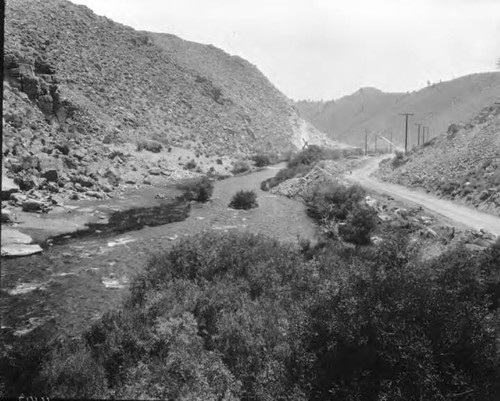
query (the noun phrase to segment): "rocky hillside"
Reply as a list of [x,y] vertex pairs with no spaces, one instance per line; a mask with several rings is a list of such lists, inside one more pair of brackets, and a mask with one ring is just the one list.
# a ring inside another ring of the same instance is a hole
[[377,173],[378,177],[384,180],[412,187],[422,188],[445,198],[461,201],[478,208],[500,216],[500,103],[485,108],[466,124],[452,124],[446,133],[434,138],[425,146],[417,148],[407,156],[399,155],[391,160],[384,161]]
[[302,138],[325,142],[326,138],[299,117],[292,103],[271,84],[258,69],[239,57],[231,56],[214,47],[188,42],[170,35],[139,32],[95,14],[85,6],[79,6],[64,0],[12,0],[7,2],[5,24],[3,147],[3,170],[25,190],[50,187],[54,193],[60,188],[85,192],[108,192],[120,181],[140,184],[150,182],[148,175],[173,176],[187,164],[200,173],[217,170],[230,170],[229,160],[263,150],[280,152],[301,147]]
[[380,134],[389,138],[392,132],[395,144],[403,145],[404,120],[400,113],[415,113],[410,119],[410,145],[417,144],[417,128],[414,123],[421,123],[429,128],[431,138],[445,132],[451,123],[465,123],[483,108],[499,100],[500,86],[500,71],[466,76],[446,82],[436,83],[413,93],[386,93],[374,88],[363,88],[353,94],[334,101],[322,102],[311,102],[303,101],[295,103],[301,115],[319,129],[328,133],[330,137],[357,146],[364,146],[366,129],[369,135],[369,147],[373,149],[376,135]]

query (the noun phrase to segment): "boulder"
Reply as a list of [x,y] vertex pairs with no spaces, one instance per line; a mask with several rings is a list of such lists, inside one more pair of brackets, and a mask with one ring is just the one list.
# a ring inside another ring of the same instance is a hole
[[57,182],[62,174],[63,168],[63,161],[58,158],[52,157],[44,153],[38,153],[37,157],[39,161],[39,165],[38,168],[42,176],[51,182]]
[[22,204],[27,198],[26,196],[20,193],[12,193],[9,198],[9,200],[14,202],[16,204]]
[[140,151],[144,149],[151,152],[156,153],[162,152],[163,146],[160,142],[154,140],[142,139],[138,141],[137,146],[137,150]]
[[29,199],[22,204],[22,210],[26,212],[34,212],[43,211],[45,208],[45,204],[42,202],[37,200]]
[[1,195],[1,200],[8,200],[13,193],[15,193],[19,192],[19,186],[15,184],[13,180],[7,177],[3,174],[2,174]]
[[6,227],[2,227],[1,257],[9,257],[26,256],[42,252],[42,248],[36,244],[32,244],[32,238],[28,235],[24,234],[19,231],[12,228]]
[[2,209],[1,212],[1,223],[4,224],[10,224],[14,222],[12,211],[6,209]]
[[54,193],[58,193],[59,191],[59,185],[53,182],[49,182],[47,185],[47,189],[51,192]]
[[154,167],[149,170],[149,174],[154,175],[160,175],[161,173],[161,169],[158,167]]
[[100,199],[103,199],[104,197],[104,196],[101,192],[95,191],[87,191],[86,194],[88,196]]

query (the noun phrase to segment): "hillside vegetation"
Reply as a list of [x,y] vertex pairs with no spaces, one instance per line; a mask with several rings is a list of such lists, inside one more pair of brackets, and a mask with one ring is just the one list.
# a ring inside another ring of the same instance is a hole
[[[400,113],[415,113],[410,119],[410,145],[417,144],[417,128],[414,123],[420,123],[430,128],[430,138],[445,132],[451,123],[465,123],[482,109],[497,101],[500,90],[500,72],[491,72],[469,75],[445,82],[436,83],[415,92],[407,93],[386,93],[374,88],[363,88],[351,95],[343,97],[335,101],[319,102],[300,101],[295,104],[302,117],[309,121],[318,129],[328,134],[332,138],[356,146],[364,146],[366,129],[369,135],[369,148],[374,149],[376,134],[381,134],[389,139],[392,131],[393,141],[399,146],[403,145],[404,120]],[[379,141],[378,146],[389,147],[388,143]]]
[[380,179],[412,187],[422,188],[445,198],[461,201],[485,211],[500,215],[500,105],[496,104],[484,109],[467,124],[452,124],[446,133],[439,136],[423,146],[414,149],[407,157],[401,154],[392,160],[383,161],[377,174]]

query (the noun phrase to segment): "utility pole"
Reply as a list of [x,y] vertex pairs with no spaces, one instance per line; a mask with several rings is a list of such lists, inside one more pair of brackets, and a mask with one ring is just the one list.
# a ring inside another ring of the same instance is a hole
[[405,154],[407,153],[408,137],[408,118],[409,116],[413,116],[415,114],[409,113],[403,113],[399,115],[401,115],[405,116]]
[[[421,123],[418,123],[414,125],[417,125],[418,129],[418,143],[416,144],[420,145],[420,138],[421,138],[420,134],[422,125]],[[424,139],[422,135],[422,144],[424,143]]]
[[368,132],[365,128],[365,156],[367,155],[367,151],[368,139]]

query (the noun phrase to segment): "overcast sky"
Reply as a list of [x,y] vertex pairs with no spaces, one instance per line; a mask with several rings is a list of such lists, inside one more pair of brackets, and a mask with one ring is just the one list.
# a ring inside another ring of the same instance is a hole
[[500,54],[500,0],[242,0],[73,0],[78,4],[85,4],[96,13],[141,30],[171,33],[188,40],[214,45],[229,53],[241,56],[257,66],[279,89],[292,99],[335,99],[355,91],[361,87],[370,86],[391,92],[421,89],[429,81],[449,80],[467,74],[494,70]]

